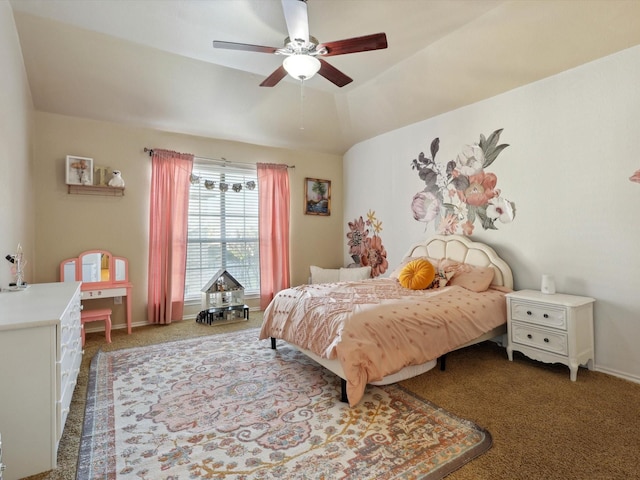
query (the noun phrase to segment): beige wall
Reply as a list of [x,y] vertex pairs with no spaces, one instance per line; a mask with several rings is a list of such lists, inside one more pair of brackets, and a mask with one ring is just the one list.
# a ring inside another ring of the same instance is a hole
[[[179,134],[38,112],[35,116],[35,172],[31,187],[36,193],[36,249],[38,259],[35,282],[58,281],[60,261],[89,249],[103,249],[130,259],[130,279],[134,285],[133,306],[133,325],[146,323],[146,293],[147,285],[149,186],[151,173],[151,163],[148,155],[143,152],[144,147],[169,149],[209,158],[225,158],[231,161],[295,164],[295,169],[290,169],[291,199],[291,277],[293,286],[306,282],[310,263],[329,267],[341,265],[346,244],[343,240],[342,209],[342,158],[335,155],[271,148]],[[68,194],[64,175],[66,154],[94,158],[94,164],[121,170],[126,184],[125,195],[121,197],[77,195]],[[304,215],[304,181],[306,177],[332,180],[332,215],[327,217]],[[122,326],[125,320],[123,307],[110,300],[96,300],[96,306],[108,306],[114,309],[114,324]]]
[[1,75],[0,92],[0,287],[6,287],[15,280],[11,272],[11,264],[4,259],[5,255],[15,253],[18,242],[23,247],[24,257],[28,262],[25,267],[25,281],[33,282],[33,271],[36,264],[34,245],[34,213],[33,190],[31,186],[31,164],[30,159],[31,147],[33,106],[12,11],[9,2],[0,2],[0,69]]

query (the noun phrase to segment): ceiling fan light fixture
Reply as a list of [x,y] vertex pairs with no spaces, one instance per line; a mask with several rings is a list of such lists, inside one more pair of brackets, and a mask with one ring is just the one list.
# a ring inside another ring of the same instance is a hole
[[288,74],[297,80],[307,80],[313,77],[321,68],[321,63],[316,57],[305,54],[294,54],[284,59],[283,66]]

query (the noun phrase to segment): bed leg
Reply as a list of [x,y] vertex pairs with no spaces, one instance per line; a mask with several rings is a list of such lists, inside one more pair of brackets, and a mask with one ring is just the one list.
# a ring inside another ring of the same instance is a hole
[[445,354],[441,356],[439,360],[440,360],[440,369],[441,371],[445,371],[446,365],[446,354]]
[[348,403],[348,399],[346,387],[346,380],[341,378],[341,402]]
[[271,348],[275,350],[276,348],[276,339],[274,337],[270,337],[271,343]]

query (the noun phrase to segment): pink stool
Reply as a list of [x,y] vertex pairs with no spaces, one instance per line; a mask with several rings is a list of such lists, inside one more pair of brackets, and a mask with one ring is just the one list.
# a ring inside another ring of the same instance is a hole
[[105,321],[105,336],[108,343],[111,343],[111,338],[110,334],[111,328],[111,319],[112,309],[94,309],[92,310],[81,310],[81,317],[82,329],[81,333],[82,343],[83,348],[85,344],[85,323],[97,321]]

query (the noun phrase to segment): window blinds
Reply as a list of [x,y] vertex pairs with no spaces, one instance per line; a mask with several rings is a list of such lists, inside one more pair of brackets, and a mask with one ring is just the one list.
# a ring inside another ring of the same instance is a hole
[[195,160],[190,191],[188,225],[187,266],[185,286],[185,300],[199,298],[201,290],[219,269],[225,269],[245,288],[245,295],[259,294],[260,286],[258,235],[258,207],[257,174],[254,166],[243,168],[219,165],[212,162]]

